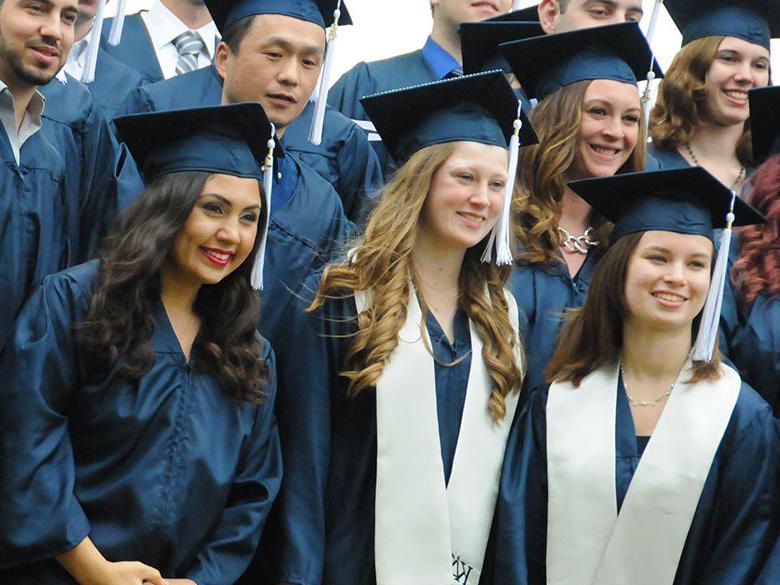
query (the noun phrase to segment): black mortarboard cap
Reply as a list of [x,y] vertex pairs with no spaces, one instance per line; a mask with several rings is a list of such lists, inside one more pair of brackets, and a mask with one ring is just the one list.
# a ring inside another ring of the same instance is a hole
[[268,142],[273,130],[260,103],[240,103],[229,105],[136,114],[116,118],[115,122],[121,140],[126,143],[147,183],[162,175],[175,172],[197,171],[237,176],[262,180],[263,176],[261,166],[268,151]]
[[[597,211],[615,224],[611,237],[614,241],[628,234],[653,230],[705,236],[712,241],[714,229],[726,227],[733,192],[701,167],[688,167],[677,169],[619,174],[612,176],[579,180],[569,183],[569,187]],[[734,227],[762,223],[766,220],[762,214],[736,196],[734,208]]]
[[654,78],[661,78],[663,74],[646,39],[635,21],[611,25],[584,29],[538,37],[502,44],[500,49],[526,93],[540,100],[564,86],[583,80],[606,79],[632,84],[645,79],[652,66]]
[[333,22],[335,9],[340,8],[339,25],[348,25],[352,23],[347,7],[341,2],[339,7],[339,0],[204,0],[218,30],[224,32],[234,24],[245,17],[264,14],[277,14],[311,22],[325,28],[329,27]]
[[[362,98],[361,103],[368,114],[384,144],[397,163],[401,164],[415,152],[427,146],[456,141],[470,141],[507,147],[513,132],[513,125],[518,113],[518,100],[501,71],[492,71],[380,93]],[[538,140],[529,121],[523,112],[520,139],[522,145],[534,144]]]
[[760,162],[772,154],[780,153],[780,86],[772,86],[763,88],[751,89],[749,93],[750,114],[753,157],[755,161]]
[[739,38],[770,49],[770,38],[780,36],[780,0],[666,0],[664,4],[673,20],[682,33],[684,45],[694,40],[709,36],[727,36]]
[[491,19],[485,21],[461,24],[459,30],[461,38],[463,65],[464,73],[474,73],[485,70],[491,70],[500,69],[507,73],[512,72],[499,50],[499,45],[506,42],[529,38],[545,34],[538,22],[500,21],[496,19]]

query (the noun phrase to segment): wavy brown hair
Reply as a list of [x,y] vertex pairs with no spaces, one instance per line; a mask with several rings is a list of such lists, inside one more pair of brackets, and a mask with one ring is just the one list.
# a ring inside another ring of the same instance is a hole
[[[160,300],[160,271],[167,260],[175,238],[191,213],[210,175],[202,172],[184,172],[165,175],[155,180],[119,218],[114,230],[105,240],[98,255],[99,263],[96,285],[86,317],[77,327],[79,341],[103,368],[118,365],[121,374],[133,379],[139,378],[149,371],[154,362],[151,340],[155,326],[153,315]],[[201,327],[192,349],[201,358],[195,363],[201,372],[219,375],[238,399],[256,403],[263,399],[263,385],[270,371],[262,355],[261,341],[256,331],[259,309],[259,296],[250,284],[250,275],[259,244],[258,236],[250,254],[241,265],[217,284],[201,286],[192,309],[201,321]],[[258,234],[262,233],[269,212],[263,207],[258,225]]]
[[[709,36],[692,41],[684,46],[676,55],[659,86],[657,98],[650,115],[650,136],[655,147],[663,151],[671,152],[690,142],[695,128],[703,122],[705,114],[707,74],[718,53],[719,46],[726,36]],[[743,166],[752,164],[752,147],[748,122],[746,122],[743,133],[736,146],[736,156]]]
[[[615,362],[621,354],[623,342],[623,322],[629,313],[625,293],[625,288],[628,265],[644,233],[639,232],[624,236],[611,245],[595,268],[585,303],[581,308],[567,310],[555,350],[545,370],[545,379],[549,382],[571,382],[576,388],[585,376],[603,365]],[[720,375],[720,354],[716,343],[712,360],[708,362],[693,362],[693,376],[686,383],[693,383],[707,379],[717,379]],[[700,319],[700,314],[692,322],[692,340],[697,336]]]
[[[406,308],[413,286],[417,290],[424,316],[427,309],[420,291],[411,255],[415,244],[418,221],[434,175],[455,150],[455,144],[449,143],[424,148],[414,154],[396,173],[385,187],[376,207],[370,216],[364,236],[357,244],[349,261],[327,266],[309,310],[315,310],[330,299],[350,296],[359,291],[372,291],[372,306],[358,315],[358,329],[347,355],[342,376],[348,380],[348,391],[352,396],[376,384],[391,354],[398,344],[398,334],[406,319]],[[522,374],[514,356],[521,344],[511,324],[503,288],[512,267],[480,262],[484,242],[467,250],[460,274],[460,292],[459,305],[472,321],[483,344],[482,356],[493,386],[488,406],[493,419],[497,421],[506,415],[505,396],[520,389]]]
[[767,216],[767,224],[747,226],[739,230],[740,246],[739,256],[731,269],[731,280],[737,290],[742,312],[746,314],[750,306],[761,292],[772,298],[780,292],[780,154],[776,154],[763,163],[751,178],[752,189],[747,201]]
[[[571,84],[556,91],[539,102],[538,106],[532,110],[529,117],[538,135],[539,143],[523,149],[519,171],[520,185],[513,203],[513,212],[515,219],[515,235],[520,247],[517,257],[518,261],[530,263],[560,262],[558,227],[561,215],[561,202],[566,184],[565,174],[574,163],[577,139],[580,129],[584,96],[591,82],[587,80]],[[646,146],[644,122],[640,117],[637,142],[633,152],[618,172],[642,171],[644,167]],[[605,243],[613,226],[604,218],[593,211],[590,220],[596,239]]]

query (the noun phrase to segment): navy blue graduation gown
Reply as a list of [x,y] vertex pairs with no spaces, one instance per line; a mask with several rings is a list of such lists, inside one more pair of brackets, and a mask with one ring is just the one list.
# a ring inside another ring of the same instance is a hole
[[42,131],[51,144],[59,151],[67,163],[68,170],[66,190],[83,200],[83,211],[89,210],[88,229],[82,232],[80,240],[75,240],[71,265],[89,258],[95,247],[110,225],[116,212],[125,208],[143,191],[144,186],[134,161],[124,145],[118,143],[112,131],[109,121],[87,87],[68,75],[66,84],[55,79],[39,89],[46,98]]
[[366,134],[359,126],[331,107],[327,106],[321,145],[313,145],[308,138],[314,112],[315,106],[311,101],[296,120],[286,128],[284,135],[284,144],[287,151],[314,170],[332,185],[340,197],[347,217],[356,223],[365,209],[364,203],[379,191],[384,183],[382,169],[375,151],[370,145]]
[[[79,198],[77,192],[66,190],[66,181],[73,176],[73,169],[66,169],[66,162],[40,131],[31,136],[23,145],[20,152],[20,166],[16,163],[9,139],[4,130],[0,128],[0,154],[3,170],[0,174],[0,185],[3,195],[0,199],[0,261],[3,267],[0,273],[0,353],[11,330],[14,320],[34,285],[47,275],[65,268],[73,256],[73,235],[81,226],[81,219],[96,221],[94,225],[83,226],[98,229],[101,212],[100,202]],[[92,208],[87,203],[96,203]]]
[[[347,396],[346,380],[339,375],[356,329],[356,307],[353,297],[330,300],[313,314],[304,311],[319,284],[320,273],[308,277],[285,321],[288,333],[278,344],[280,383],[277,409],[286,473],[274,515],[274,521],[264,535],[262,549],[274,567],[270,575],[278,581],[316,585],[375,585],[374,538],[376,463],[376,403],[374,389],[364,390],[354,397]],[[461,313],[456,318],[454,343],[450,344],[431,314],[426,322],[435,356],[445,364],[465,355],[465,359],[451,368],[435,363],[436,395],[442,459],[447,480],[451,472],[465,399],[470,365],[470,338],[467,318]]]
[[[368,117],[359,100],[367,95],[401,88],[409,86],[437,81],[438,77],[425,60],[421,49],[412,52],[373,62],[360,62],[344,74],[329,91],[328,103],[348,118],[361,122],[369,122]],[[377,153],[385,175],[388,179],[394,168],[393,162],[381,141],[377,139],[371,142]]]
[[198,373],[196,351],[187,362],[161,303],[156,306],[151,344],[155,360],[150,370],[137,381],[119,375],[117,367],[101,368],[76,344],[73,326],[84,318],[94,286],[97,263],[91,262],[48,277],[23,309],[0,367],[2,378],[0,420],[0,465],[3,508],[0,517],[0,581],[5,585],[71,585],[76,584],[52,557],[71,549],[87,536],[110,561],[140,561],[159,569],[165,577],[189,578],[201,585],[224,585],[235,582],[251,558],[281,481],[281,451],[272,410],[276,387],[274,357],[266,341],[262,353],[272,371],[265,389],[268,400],[259,406],[239,401],[217,376]]
[[769,298],[763,293],[756,297],[739,329],[730,341],[730,355],[744,380],[756,389],[771,406],[776,416],[780,414],[780,301],[777,297]]
[[565,262],[538,264],[517,263],[514,267],[507,286],[517,301],[521,314],[528,321],[521,326],[527,362],[527,368],[524,387],[530,389],[541,386],[544,382],[544,370],[554,351],[560,329],[563,322],[562,315],[566,309],[578,308],[584,303],[594,268],[597,264],[599,251],[588,253],[584,263],[576,275],[572,278]]
[[[743,384],[734,410],[712,464],[690,527],[674,581],[674,585],[754,585],[769,553],[777,539],[780,520],[778,473],[780,469],[780,443],[771,409],[749,386]],[[546,416],[547,388],[542,388],[531,395],[527,408],[514,428],[508,444],[494,524],[495,552],[492,582],[496,585],[539,584],[546,582],[547,486],[546,455]],[[616,429],[615,433],[617,509],[621,506],[640,458],[630,408],[621,383],[618,394]]]
[[118,107],[132,90],[144,83],[143,77],[137,72],[110,54],[101,47],[99,47],[94,81],[87,85],[98,104],[102,107],[106,116],[109,120],[113,118]]
[[113,19],[111,18],[105,20],[101,37],[101,47],[107,52],[142,76],[145,83],[153,83],[165,79],[151,39],[140,13],[125,16],[122,38],[117,46],[108,45],[108,39]]

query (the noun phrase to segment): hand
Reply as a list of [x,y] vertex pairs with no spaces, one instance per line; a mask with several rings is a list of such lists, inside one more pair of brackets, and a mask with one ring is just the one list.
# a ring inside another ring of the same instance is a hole
[[162,578],[159,572],[154,568],[139,562],[109,562],[107,561],[96,574],[91,575],[89,579],[84,581],[82,585],[169,585],[168,581]]
[[166,579],[167,584],[170,585],[197,585],[195,582],[189,579]]

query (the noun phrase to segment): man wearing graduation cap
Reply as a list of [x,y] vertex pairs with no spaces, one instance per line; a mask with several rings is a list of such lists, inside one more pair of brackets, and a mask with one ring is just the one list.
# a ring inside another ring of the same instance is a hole
[[[33,284],[45,276],[86,259],[116,214],[117,200],[139,190],[141,185],[134,166],[125,160],[127,153],[118,146],[109,129],[108,124],[86,88],[74,80],[66,85],[52,80],[64,63],[74,39],[74,27],[78,14],[76,0],[51,0],[38,11],[30,11],[19,1],[4,1],[0,7],[0,79],[4,94],[2,152],[6,171],[0,178],[4,195],[0,208],[0,238],[4,267],[0,287],[0,349],[19,309]],[[49,88],[37,89],[50,81]],[[49,96],[44,108],[44,93]]]
[[538,21],[546,33],[551,34],[592,27],[631,21],[640,21],[643,15],[642,0],[542,0],[539,4],[522,10],[518,12],[518,20],[529,20]]
[[[62,70],[58,73],[57,78],[63,84],[67,83],[66,74],[88,85],[90,91],[109,119],[113,118],[116,109],[131,90],[141,85],[143,80],[141,75],[108,53],[100,45],[100,28],[103,24],[102,14],[106,0],[80,0],[78,4],[78,16],[75,26],[75,41]],[[90,55],[95,50],[95,56]]]
[[329,103],[368,132],[369,139],[376,150],[386,174],[394,166],[390,158],[359,100],[367,95],[434,81],[463,74],[460,37],[457,30],[463,22],[475,22],[507,13],[513,4],[510,0],[490,0],[475,2],[468,0],[430,0],[433,19],[432,31],[424,46],[419,50],[374,62],[360,62],[342,76],[327,95]]
[[[223,83],[229,100],[236,92],[228,88],[241,85],[242,99],[260,101],[284,138],[284,148],[329,182],[341,197],[344,209],[350,218],[357,219],[363,198],[379,190],[382,184],[382,173],[377,159],[363,131],[356,125],[332,108],[318,109],[317,104],[309,102],[323,64],[323,54],[332,54],[334,47],[328,42],[328,50],[323,53],[324,41],[323,29],[328,28],[327,35],[333,35],[333,13],[339,4],[337,0],[298,0],[289,3],[282,0],[232,1],[222,2],[214,0],[207,2],[216,26],[226,37],[218,47],[216,63],[208,68],[195,71],[132,92],[120,109],[122,114],[217,104],[223,97]],[[305,50],[299,57],[303,59],[303,65],[292,80],[288,76],[289,71],[273,63],[270,56],[284,53],[288,58],[293,54],[263,39],[271,36],[269,26],[253,26],[251,20],[244,20],[256,15],[268,15],[265,19],[287,35],[286,43],[296,44],[296,50]],[[341,5],[338,25],[351,24],[346,6]],[[274,105],[275,97],[266,93],[272,84],[287,108]],[[258,43],[267,43],[262,58],[255,47]],[[245,17],[231,18],[231,11],[246,13]],[[310,130],[317,124],[319,128],[316,139]],[[259,70],[268,76],[260,82]],[[323,80],[321,90],[326,92],[327,80]],[[307,38],[308,47],[304,47],[301,38]]]

